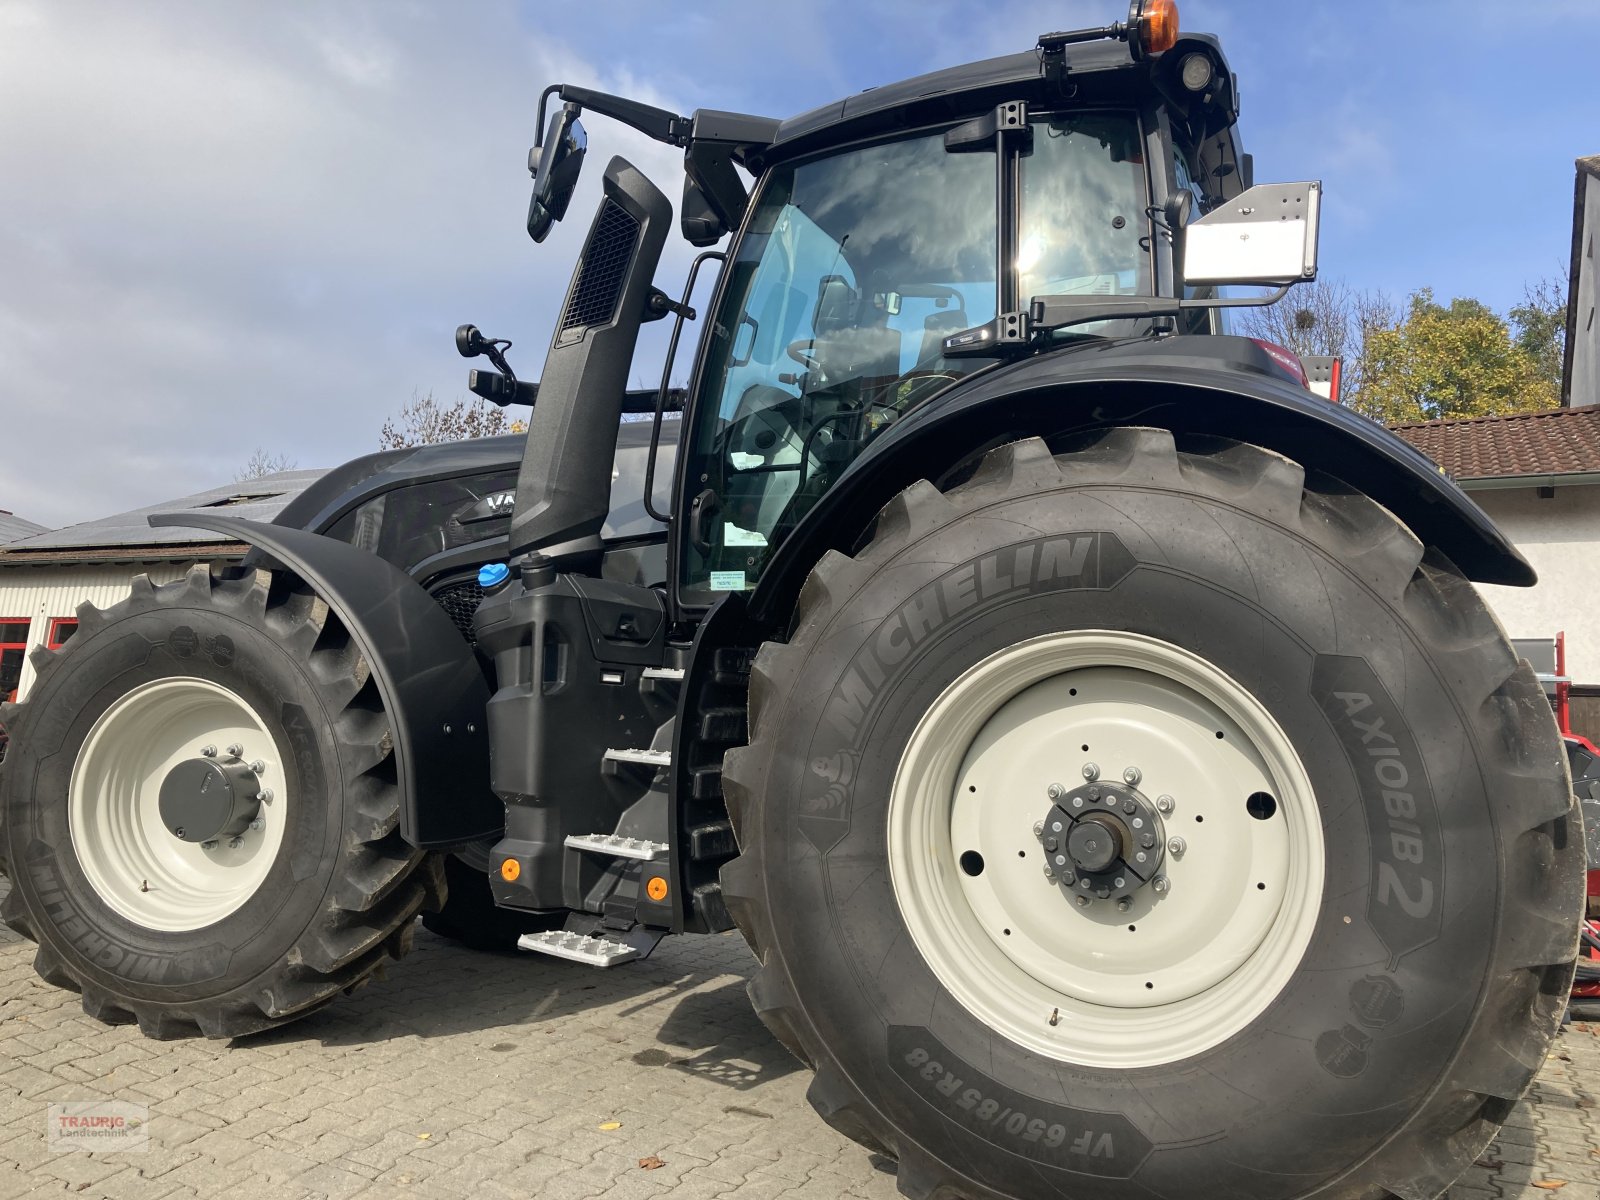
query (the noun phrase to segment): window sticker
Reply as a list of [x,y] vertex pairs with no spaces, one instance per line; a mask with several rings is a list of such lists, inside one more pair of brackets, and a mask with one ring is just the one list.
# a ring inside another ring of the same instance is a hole
[[743,591],[746,586],[746,572],[741,571],[711,571],[710,576],[710,589],[720,591]]

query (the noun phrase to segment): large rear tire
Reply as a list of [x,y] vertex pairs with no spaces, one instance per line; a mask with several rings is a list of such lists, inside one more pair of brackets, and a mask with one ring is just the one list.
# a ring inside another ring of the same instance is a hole
[[443,901],[439,862],[401,839],[391,725],[371,672],[334,611],[291,575],[261,571],[223,580],[196,566],[184,580],[156,588],[140,575],[128,599],[106,611],[80,606],[78,633],[61,651],[37,657],[38,676],[27,702],[4,716],[12,741],[0,774],[0,860],[13,882],[0,918],[38,945],[34,966],[43,980],[81,993],[84,1012],[108,1023],[136,1022],[149,1037],[242,1036],[304,1015],[368,980],[385,961],[408,950],[418,911]]
[[1055,456],[1037,439],[1000,448],[948,493],[921,482],[886,506],[870,543],[852,559],[830,552],[804,587],[790,643],[763,646],[750,677],[751,745],[726,755],[724,783],[742,854],[722,872],[729,907],[762,964],[749,990],[765,1023],[817,1073],[808,1096],[830,1125],[898,1159],[901,1191],[915,1197],[1237,1200],[1430,1200],[1471,1162],[1529,1084],[1557,1030],[1572,971],[1582,891],[1582,838],[1560,744],[1542,691],[1467,581],[1374,502],[1262,448],[1216,439],[1176,445],[1166,431],[1116,428]]

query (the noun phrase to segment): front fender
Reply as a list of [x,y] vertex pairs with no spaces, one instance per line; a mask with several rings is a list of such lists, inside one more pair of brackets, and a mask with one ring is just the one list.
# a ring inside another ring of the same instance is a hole
[[938,479],[992,447],[1029,436],[1052,438],[1103,426],[1148,425],[1183,433],[1223,436],[1253,442],[1337,478],[1387,507],[1427,545],[1436,547],[1476,582],[1531,587],[1537,578],[1531,566],[1471,499],[1430,460],[1383,426],[1282,379],[1265,353],[1250,339],[1227,336],[1184,336],[1153,340],[1093,343],[976,374],[918,408],[884,432],[859,456],[773,555],[750,599],[750,619],[768,626],[784,625],[810,568],[829,548],[849,552],[885,502],[920,478]]
[[389,562],[342,542],[304,530],[190,511],[150,516],[150,525],[209,529],[245,543],[302,578],[336,612],[370,666],[391,724],[401,804],[401,833],[413,846],[428,847],[455,844],[498,834],[504,823],[503,807],[490,789],[485,712],[490,693],[472,650],[446,614],[418,584]]

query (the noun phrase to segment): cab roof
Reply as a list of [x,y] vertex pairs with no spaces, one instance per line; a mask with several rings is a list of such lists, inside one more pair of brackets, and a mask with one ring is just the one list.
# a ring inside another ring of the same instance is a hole
[[[1004,100],[1025,99],[1031,104],[1057,106],[1141,105],[1147,102],[1165,102],[1183,122],[1197,124],[1196,141],[1231,127],[1238,117],[1234,82],[1216,37],[1204,34],[1186,34],[1170,51],[1136,61],[1128,43],[1109,39],[1079,43],[1066,48],[1065,91],[1047,81],[1042,53],[1037,49],[950,67],[861,92],[779,122],[770,145],[750,150],[767,161],[863,137],[978,115]],[[1213,60],[1217,82],[1204,99],[1186,92],[1177,81],[1177,66],[1187,54],[1200,50]]]

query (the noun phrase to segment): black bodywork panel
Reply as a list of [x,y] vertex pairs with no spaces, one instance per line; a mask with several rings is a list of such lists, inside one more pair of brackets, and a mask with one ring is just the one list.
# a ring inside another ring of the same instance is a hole
[[1390,509],[1426,544],[1437,547],[1474,581],[1519,586],[1536,583],[1534,570],[1474,502],[1430,460],[1383,426],[1288,382],[1260,347],[1247,338],[1212,335],[1092,342],[974,375],[914,410],[879,436],[845,471],[769,562],[750,600],[751,619],[771,628],[784,627],[810,567],[830,548],[849,553],[882,506],[902,489],[922,478],[938,478],[996,445],[1028,436],[1059,437],[1103,426],[1137,424],[1249,440],[1342,480]]
[[[640,787],[655,771],[624,767],[606,772],[607,748],[650,748],[659,727],[673,715],[669,698],[644,686],[646,669],[661,665],[665,652],[665,611],[660,593],[655,590],[546,570],[520,574],[486,596],[474,619],[477,644],[493,663],[497,686],[487,709],[492,789],[504,803],[504,836],[492,853],[495,862],[514,858],[521,870],[513,882],[491,875],[490,885],[499,903],[530,910],[578,908],[605,871],[602,860],[570,855],[563,845],[568,834],[611,833],[639,798]],[[661,840],[667,836],[664,804],[658,828],[628,830],[629,835]],[[656,916],[666,924],[667,908]]]
[[[509,503],[523,455],[525,435],[515,434],[385,451],[357,458],[327,472],[285,507],[273,522],[275,526],[308,529],[360,545],[395,564],[425,585],[442,575],[476,568],[484,562],[503,560],[512,511]],[[643,494],[651,428],[649,421],[624,421],[619,424],[612,467],[610,512],[600,535],[611,550],[664,541],[665,529],[644,509]],[[671,509],[671,484],[681,418],[671,413],[665,417],[656,473],[655,504],[660,511]],[[478,519],[486,496],[500,499],[488,519]],[[358,540],[362,527],[380,531],[371,544]]]
[[[151,516],[150,525],[209,529],[245,543],[302,578],[334,607],[371,668],[391,722],[398,783],[401,790],[401,834],[420,848],[456,844],[492,835],[500,829],[504,814],[489,788],[486,713],[489,696],[484,675],[473,652],[435,600],[397,568],[360,549],[312,532],[191,511]],[[434,803],[420,804],[419,797],[429,797]]]

